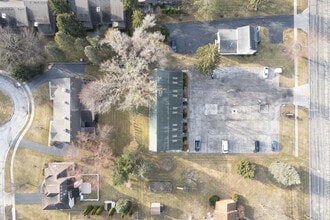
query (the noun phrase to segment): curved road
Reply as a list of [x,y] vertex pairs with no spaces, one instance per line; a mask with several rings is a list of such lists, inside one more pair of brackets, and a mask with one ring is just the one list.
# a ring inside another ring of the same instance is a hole
[[16,81],[5,75],[0,71],[0,90],[4,91],[8,95],[9,95],[13,103],[14,108],[13,110],[13,114],[11,118],[7,123],[0,127],[0,199],[0,217],[2,220],[5,215],[5,207],[4,178],[4,170],[6,155],[10,147],[14,142],[17,135],[20,131],[24,125],[28,115],[28,111],[29,101],[28,96],[25,90],[22,86],[17,86]]

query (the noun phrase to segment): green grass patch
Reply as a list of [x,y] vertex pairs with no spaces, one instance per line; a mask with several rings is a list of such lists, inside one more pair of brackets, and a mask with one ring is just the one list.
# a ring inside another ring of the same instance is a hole
[[[63,161],[62,157],[56,157],[41,153],[28,149],[23,148],[19,148],[16,153],[14,164],[14,177],[16,192],[19,193],[35,193],[39,192],[41,184],[44,178],[44,173],[43,175],[44,169],[46,164],[53,161]],[[9,167],[6,168],[9,169]]]
[[49,92],[49,84],[45,83],[35,90],[33,93],[35,104],[35,115],[32,124],[30,128],[24,137],[29,140],[32,141],[45,145],[48,145],[49,127],[50,120],[53,114],[52,104],[51,104]]
[[0,125],[4,124],[11,118],[13,111],[13,104],[9,96],[3,92],[1,90],[0,93]]
[[127,112],[116,110],[112,110],[105,114],[100,114],[98,117],[98,124],[101,125],[108,125],[112,126],[113,130],[112,131],[112,137],[110,141],[109,139],[109,143],[111,147],[114,154],[115,155],[120,155],[123,151],[124,148],[129,145],[132,139],[131,136],[131,129],[130,116],[129,112]]
[[62,211],[56,210],[52,211],[48,210],[46,211],[42,210],[42,206],[40,205],[16,205],[16,216],[17,220],[32,220],[37,219],[41,220],[70,219],[69,217],[70,217],[69,213],[66,211]]
[[[218,16],[216,19],[226,18],[243,17],[247,17],[277,15],[284,15],[293,14],[294,0],[283,0],[271,1],[261,0],[257,10],[252,9],[252,3],[249,8],[249,3],[256,2],[256,0],[230,0],[232,1],[224,0],[219,0],[219,4],[221,6],[217,12]],[[193,4],[195,0],[188,0],[183,3],[181,8],[184,13],[177,15],[162,15],[162,20],[166,23],[176,23],[182,21],[184,22],[198,20],[194,17],[195,9]],[[308,0],[297,0],[297,12],[300,13],[308,7]],[[204,12],[207,13],[207,10]]]

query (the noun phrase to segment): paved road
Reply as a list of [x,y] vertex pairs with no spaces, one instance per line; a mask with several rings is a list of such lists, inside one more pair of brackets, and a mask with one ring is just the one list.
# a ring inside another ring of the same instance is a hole
[[43,74],[32,80],[29,84],[29,86],[32,91],[42,84],[48,82],[53,79],[63,78],[68,77],[72,77],[85,74],[84,73],[84,63],[67,63],[63,64],[57,64],[52,68]]
[[4,210],[5,200],[2,198],[5,198],[4,191],[4,170],[6,155],[10,147],[24,124],[27,117],[28,109],[28,97],[25,91],[22,87],[15,87],[15,81],[8,77],[2,74],[0,70],[0,89],[10,96],[14,106],[14,112],[9,122],[0,127],[0,199],[0,219],[3,219],[5,214]]
[[309,10],[310,14],[309,29],[309,41],[310,89],[311,93],[310,114],[310,196],[310,219],[325,220],[330,219],[330,133],[330,95],[330,72],[329,68],[330,46],[330,29],[329,24],[330,0],[325,0],[321,1],[309,1]]
[[238,18],[224,19],[208,22],[190,22],[174,24],[168,24],[167,26],[170,32],[170,38],[175,39],[177,43],[178,53],[188,54],[191,53],[195,53],[198,47],[203,46],[209,43],[214,43],[217,31],[221,28],[234,28],[247,25],[262,26],[269,28],[269,38],[270,42],[275,43],[281,43],[283,35],[283,30],[287,28],[293,28],[293,15],[282,15],[280,16],[265,16],[246,18]]

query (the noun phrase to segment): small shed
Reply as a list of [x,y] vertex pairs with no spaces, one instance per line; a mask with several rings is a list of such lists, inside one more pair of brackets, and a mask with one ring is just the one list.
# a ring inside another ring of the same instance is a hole
[[159,215],[163,212],[164,206],[163,204],[159,203],[151,203],[150,214],[153,215]]
[[115,207],[116,203],[117,202],[111,201],[107,200],[109,201],[104,201],[104,209],[105,211],[109,211],[111,208]]

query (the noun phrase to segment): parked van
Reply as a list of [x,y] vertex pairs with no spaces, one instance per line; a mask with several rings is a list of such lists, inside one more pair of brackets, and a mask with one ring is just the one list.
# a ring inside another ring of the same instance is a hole
[[222,140],[222,152],[224,153],[228,153],[229,152],[228,149],[228,140]]

